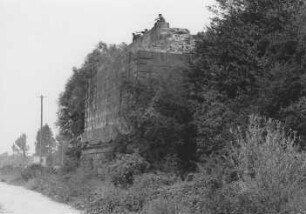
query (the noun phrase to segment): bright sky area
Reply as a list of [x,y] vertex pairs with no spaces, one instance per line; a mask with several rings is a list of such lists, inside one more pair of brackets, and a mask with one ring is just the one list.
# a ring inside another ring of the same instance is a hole
[[40,127],[40,101],[39,96],[42,94],[46,96],[44,103],[44,123],[48,123],[56,136],[57,132],[55,124],[57,117],[58,99],[59,95],[64,89],[65,84],[72,73],[72,66],[80,67],[86,56],[95,46],[100,41],[113,44],[118,44],[124,42],[128,44],[131,42],[131,33],[153,27],[154,20],[161,12],[171,27],[188,28],[192,34],[202,31],[209,23],[212,16],[205,6],[213,4],[214,0],[98,0],[0,0],[0,152],[10,152],[13,143],[23,132],[28,136],[27,142],[30,146],[30,152],[34,152],[34,144],[37,131]]

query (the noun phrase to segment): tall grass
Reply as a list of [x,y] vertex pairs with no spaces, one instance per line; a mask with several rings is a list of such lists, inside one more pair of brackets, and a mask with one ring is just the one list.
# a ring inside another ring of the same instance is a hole
[[210,213],[233,213],[237,214],[248,213],[252,214],[267,213],[271,214],[282,213],[306,213],[306,203],[302,202],[306,200],[306,155],[304,151],[300,151],[298,145],[299,141],[294,132],[285,129],[280,122],[253,115],[250,118],[247,130],[237,132],[236,137],[236,141],[232,143],[230,151],[226,157],[227,163],[230,163],[229,168],[236,173],[236,180],[229,182],[224,181],[218,189],[206,198],[211,199],[205,202],[203,208],[210,210]]
[[102,180],[93,173],[81,168],[71,172],[51,174],[47,172],[38,176],[34,171],[29,174],[34,176],[27,183],[30,189],[34,189],[62,202],[71,203],[78,208],[85,209],[87,214],[100,213],[128,213],[159,214],[198,214],[202,213],[209,214],[299,214],[306,213],[306,154],[298,146],[299,140],[295,133],[284,128],[280,122],[258,116],[249,116],[249,126],[236,132],[234,141],[227,143],[230,145],[225,155],[220,155],[204,164],[204,166],[199,168],[199,172],[192,174],[191,178],[184,181],[172,174],[153,172],[144,173],[145,163],[137,154],[122,156],[106,166],[105,174]]

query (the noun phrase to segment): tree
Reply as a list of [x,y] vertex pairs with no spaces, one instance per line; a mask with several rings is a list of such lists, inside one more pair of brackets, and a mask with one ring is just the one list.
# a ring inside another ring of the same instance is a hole
[[[38,130],[36,138],[35,149],[35,151],[37,155],[48,156],[52,155],[56,145],[56,142],[53,136],[53,135],[52,131],[48,125],[48,124],[45,125],[41,128],[43,129]],[[42,137],[41,135],[42,133]]]
[[15,149],[15,152],[20,151],[22,153],[23,157],[26,157],[27,153],[28,149],[29,151],[29,145],[28,147],[26,140],[27,142],[27,139],[26,134],[22,134],[15,142],[13,146],[14,147],[16,148],[13,148],[13,152]]
[[[203,35],[199,35],[199,40],[196,51],[197,57],[190,76],[190,101],[194,110],[194,122],[197,126],[198,136],[198,147],[202,155],[206,156],[218,152],[232,140],[232,134],[231,129],[238,126],[241,128],[246,126],[248,115],[257,113],[283,121],[286,120],[286,114],[281,114],[282,110],[299,101],[301,97],[305,96],[306,89],[305,68],[305,42],[300,38],[305,38],[305,26],[302,17],[305,11],[302,0],[279,0],[274,1],[266,0],[217,0],[219,6],[212,9],[217,13],[212,21],[211,26]],[[296,127],[287,127],[294,129]]]
[[14,143],[12,146],[12,149],[13,155],[19,155],[20,153],[20,152],[18,148]]
[[194,140],[195,130],[192,121],[192,113],[190,112],[187,100],[187,90],[184,84],[183,72],[172,70],[150,78],[150,84],[145,84],[140,81],[126,80],[122,87],[131,96],[131,104],[123,113],[126,117],[132,131],[128,134],[120,137],[111,144],[116,153],[132,153],[136,151],[150,163],[153,167],[167,171],[171,170],[185,172],[193,169],[195,158],[195,138]]

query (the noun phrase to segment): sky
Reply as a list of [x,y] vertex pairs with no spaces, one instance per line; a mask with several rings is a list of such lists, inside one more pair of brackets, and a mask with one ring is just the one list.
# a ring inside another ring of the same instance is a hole
[[30,146],[30,153],[34,151],[34,144],[37,132],[40,127],[40,95],[44,95],[44,123],[48,124],[56,135],[58,131],[55,124],[57,118],[58,100],[59,94],[64,90],[65,84],[72,73],[72,68],[81,66],[87,54],[101,41],[111,44],[130,43],[132,38],[131,33],[153,27],[154,20],[160,12],[171,25],[170,27],[188,28],[192,34],[203,31],[210,21],[212,15],[205,6],[213,4],[214,0],[86,0],[0,0],[0,153],[11,151],[11,147],[15,140],[24,132],[27,136],[27,142]]

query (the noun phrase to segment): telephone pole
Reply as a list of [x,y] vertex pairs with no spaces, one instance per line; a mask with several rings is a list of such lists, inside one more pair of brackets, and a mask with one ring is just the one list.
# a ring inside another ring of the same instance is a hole
[[40,165],[42,165],[42,136],[43,132],[42,134],[43,120],[43,100],[44,96],[42,95],[40,96],[41,102],[41,119],[40,134],[40,140],[39,144],[40,148]]

